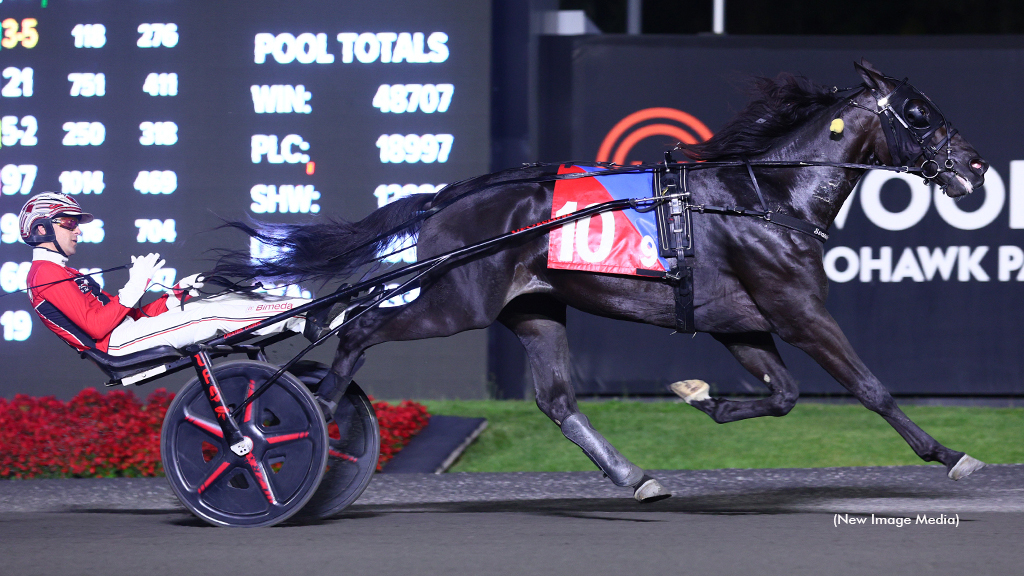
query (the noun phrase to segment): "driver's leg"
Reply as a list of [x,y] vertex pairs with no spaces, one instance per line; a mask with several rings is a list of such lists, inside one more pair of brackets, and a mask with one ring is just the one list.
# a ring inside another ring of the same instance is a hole
[[[120,356],[157,346],[165,345],[179,348],[245,327],[264,319],[305,304],[310,300],[300,298],[284,299],[265,298],[255,299],[241,296],[228,295],[189,303],[180,310],[170,310],[160,315],[135,320],[128,318],[112,332],[107,353],[113,356]],[[298,315],[259,330],[255,334],[261,336],[275,334],[285,330],[301,333],[305,325],[305,316]]]

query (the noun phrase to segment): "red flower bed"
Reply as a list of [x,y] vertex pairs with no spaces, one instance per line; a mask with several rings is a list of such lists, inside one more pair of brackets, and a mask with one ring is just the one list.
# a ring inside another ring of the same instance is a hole
[[380,456],[377,467],[377,471],[381,471],[383,465],[396,455],[407,443],[414,436],[426,426],[429,420],[429,416],[425,407],[418,403],[407,400],[400,402],[397,406],[393,406],[383,401],[374,401],[371,395],[370,399],[377,415],[380,428],[381,438]]
[[[0,478],[62,478],[71,477],[162,476],[159,439],[163,418],[174,395],[161,388],[151,393],[143,405],[131,392],[113,391],[104,395],[89,387],[66,403],[52,397],[36,398],[19,394],[12,400],[0,399]],[[373,404],[378,416],[382,436],[380,465],[386,462],[426,425],[429,417],[424,406],[406,400],[395,406],[377,400]]]
[[156,476],[163,474],[160,459],[159,436],[164,415],[174,395],[161,388],[151,393],[144,406],[131,392],[114,391],[104,395],[91,387],[82,391],[66,404],[52,397],[36,398],[20,394],[10,401],[0,398],[0,478],[49,478],[72,477]]

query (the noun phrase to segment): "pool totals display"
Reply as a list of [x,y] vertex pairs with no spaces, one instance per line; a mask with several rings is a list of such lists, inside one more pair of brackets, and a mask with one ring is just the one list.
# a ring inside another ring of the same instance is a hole
[[[444,183],[488,171],[489,158],[490,3],[471,0],[364,2],[360,1],[234,0],[215,2],[133,0],[0,0],[0,91],[2,192],[1,196],[0,295],[23,289],[31,251],[18,239],[17,212],[31,194],[58,190],[73,195],[97,219],[86,227],[72,265],[83,271],[126,264],[132,254],[159,252],[169,261],[161,284],[206,268],[209,247],[240,247],[241,237],[214,231],[219,216],[294,223],[321,214],[354,219],[406,195],[431,192]],[[32,314],[25,295],[0,298],[4,366],[12,359],[51,358],[58,343]],[[109,291],[116,291],[128,277],[122,271],[103,278]]]

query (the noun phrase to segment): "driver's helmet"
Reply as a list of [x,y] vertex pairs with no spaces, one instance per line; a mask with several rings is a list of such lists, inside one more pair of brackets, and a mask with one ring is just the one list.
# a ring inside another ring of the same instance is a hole
[[[22,208],[19,214],[19,222],[21,237],[25,243],[33,246],[47,242],[52,242],[56,240],[54,232],[52,219],[58,216],[78,216],[81,223],[88,223],[94,219],[93,215],[84,212],[75,199],[65,193],[44,192],[31,197]],[[46,233],[41,235],[36,232],[36,227],[41,225]]]

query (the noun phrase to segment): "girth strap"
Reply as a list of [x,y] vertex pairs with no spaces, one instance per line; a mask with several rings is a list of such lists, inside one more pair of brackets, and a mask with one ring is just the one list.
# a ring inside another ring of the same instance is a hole
[[[662,256],[673,258],[674,262],[670,270],[657,274],[673,286],[675,299],[675,322],[677,332],[691,334],[696,333],[694,311],[694,287],[692,259],[694,255],[693,230],[691,215],[692,206],[687,185],[687,165],[680,165],[675,169],[670,169],[671,156],[667,153],[665,168],[654,173],[653,184],[653,197],[659,201],[655,209],[659,212],[656,219],[659,230],[659,251]],[[653,275],[648,271],[637,270],[639,275]]]

